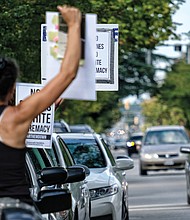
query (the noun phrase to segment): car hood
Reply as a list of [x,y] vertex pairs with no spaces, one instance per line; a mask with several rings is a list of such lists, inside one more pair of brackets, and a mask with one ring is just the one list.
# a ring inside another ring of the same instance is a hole
[[90,175],[86,178],[88,186],[89,189],[98,188],[108,186],[110,185],[110,179],[112,174],[111,173],[110,169],[106,167],[107,168],[98,168],[90,169]]
[[190,144],[166,144],[164,145],[145,145],[141,148],[141,152],[144,153],[148,153],[152,154],[157,153],[157,154],[168,153],[180,153],[180,147],[186,146],[190,147]]

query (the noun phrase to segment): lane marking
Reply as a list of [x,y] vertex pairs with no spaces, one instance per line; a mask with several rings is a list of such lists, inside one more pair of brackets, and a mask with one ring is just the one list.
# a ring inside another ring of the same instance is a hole
[[129,211],[141,211],[156,210],[154,211],[159,210],[173,210],[186,209],[190,209],[190,206],[189,205],[185,203],[183,204],[184,203],[181,203],[177,204],[166,204],[150,205],[144,205],[132,206],[130,207],[129,205]]

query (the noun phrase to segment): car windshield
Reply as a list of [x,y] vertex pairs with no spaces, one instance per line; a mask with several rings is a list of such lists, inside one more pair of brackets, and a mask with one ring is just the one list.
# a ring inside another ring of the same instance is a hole
[[162,130],[158,131],[149,131],[146,136],[145,140],[145,144],[148,145],[155,145],[160,144],[158,145],[171,144],[185,144],[189,143],[188,137],[187,137],[183,131],[179,130]]
[[106,162],[101,150],[98,145],[96,141],[93,139],[70,139],[64,138],[64,140],[75,161],[76,164],[81,164],[85,165],[90,168],[99,168],[104,167],[106,166]]
[[130,140],[137,141],[141,141],[143,137],[144,136],[131,136]]

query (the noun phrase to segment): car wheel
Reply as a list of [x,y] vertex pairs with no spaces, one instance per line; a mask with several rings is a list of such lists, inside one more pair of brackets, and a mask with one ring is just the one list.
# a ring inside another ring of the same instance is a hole
[[190,206],[190,197],[187,193],[187,202]]
[[140,166],[140,175],[147,175],[147,170],[143,169],[141,165]]
[[122,220],[129,220],[129,216],[128,207],[127,207],[124,199],[124,195],[122,201]]
[[74,220],[78,220],[78,211],[76,207],[74,215]]

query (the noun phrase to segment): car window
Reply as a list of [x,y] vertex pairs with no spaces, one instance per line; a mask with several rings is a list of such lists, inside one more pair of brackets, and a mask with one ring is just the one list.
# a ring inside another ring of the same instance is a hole
[[62,152],[63,157],[66,165],[67,167],[71,166],[75,163],[74,161],[74,157],[73,159],[69,150],[68,152],[67,146],[66,148],[65,144],[61,138],[58,138],[59,146]]
[[68,132],[67,128],[62,125],[62,124],[55,123],[53,128],[53,132],[58,133],[64,133]]
[[130,140],[139,141],[141,141],[143,137],[144,136],[131,136]]
[[107,145],[103,139],[101,139],[102,144],[103,144],[107,154],[110,160],[112,166],[115,166],[116,164],[115,160],[112,153],[111,152]]
[[35,169],[36,174],[37,172],[38,174],[41,170],[42,169],[46,167],[50,167],[51,165],[47,158],[46,157],[43,151],[43,149],[33,148],[28,148],[28,150],[27,151],[31,159]]
[[76,164],[81,164],[85,165],[90,168],[99,168],[104,167],[106,166],[106,162],[102,152],[97,143],[94,139],[71,139],[65,138],[64,141],[66,144],[75,161]]
[[60,165],[59,160],[56,153],[55,147],[53,141],[52,143],[52,148],[46,149],[45,149],[52,161],[54,166],[59,166]]
[[147,144],[151,145],[158,144],[162,145],[167,144],[185,144],[189,143],[189,141],[187,137],[183,131],[181,130],[162,130],[158,131],[151,131],[147,132],[147,134],[145,138],[145,142],[146,146]]

